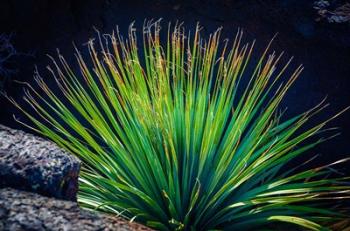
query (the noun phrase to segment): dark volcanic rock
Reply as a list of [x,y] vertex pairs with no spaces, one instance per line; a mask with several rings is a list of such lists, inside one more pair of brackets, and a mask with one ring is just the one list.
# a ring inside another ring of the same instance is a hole
[[55,144],[51,142],[19,130],[14,130],[1,125],[0,126],[0,188],[9,187],[35,192],[44,195],[67,200],[76,200],[76,196],[78,188],[78,176],[80,168],[80,163],[78,159],[64,151]]
[[103,214],[99,214],[79,208],[77,204],[78,203],[48,198],[37,194],[16,190],[8,188],[0,189],[0,230],[8,231],[17,230],[17,231],[32,230],[40,231],[47,230],[62,230],[76,231],[80,230],[89,231],[95,230],[104,231],[110,230],[119,231],[125,231],[140,230],[150,231],[151,229],[135,223],[131,223],[123,219]]

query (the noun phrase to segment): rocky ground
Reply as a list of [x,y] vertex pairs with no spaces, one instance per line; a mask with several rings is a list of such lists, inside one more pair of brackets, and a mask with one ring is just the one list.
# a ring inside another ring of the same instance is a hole
[[42,138],[0,125],[0,231],[42,231],[46,230],[55,231],[69,230],[106,231],[131,231],[152,230],[138,224],[118,217],[86,210],[79,208],[76,200],[78,188],[78,176],[80,168],[80,161],[58,147],[53,143]]
[[80,162],[77,158],[58,148],[56,144],[39,137],[17,130],[10,129],[0,124],[0,188],[7,187],[11,187],[24,190],[32,191],[43,195],[52,196],[56,198],[76,201],[76,196],[78,189],[78,176],[80,168]]
[[63,230],[72,231],[95,231],[99,230],[108,231],[151,231],[151,229],[136,223],[131,223],[123,219],[80,209],[76,203],[68,201],[59,200],[41,196],[38,194],[8,188],[0,189],[0,230],[7,231],[28,231],[32,230],[39,231],[59,231]]

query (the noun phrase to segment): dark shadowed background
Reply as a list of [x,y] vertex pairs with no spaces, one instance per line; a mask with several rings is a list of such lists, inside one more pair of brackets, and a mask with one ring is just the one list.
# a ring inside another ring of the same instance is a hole
[[[242,28],[245,33],[245,40],[250,41],[257,38],[256,54],[262,51],[273,36],[278,33],[272,49],[280,52],[284,50],[287,56],[295,56],[292,67],[302,63],[306,68],[283,102],[283,107],[288,107],[287,116],[295,115],[306,110],[320,102],[327,95],[327,100],[331,105],[320,115],[313,122],[329,117],[350,105],[350,23],[329,23],[325,20],[317,20],[318,16],[316,11],[313,7],[313,1],[291,0],[182,0],[151,0],[143,1],[121,0],[2,0],[0,4],[0,34],[10,35],[10,41],[17,52],[6,65],[16,71],[6,78],[2,91],[20,102],[23,95],[23,85],[19,84],[14,80],[32,83],[34,69],[36,65],[45,81],[53,82],[52,78],[45,68],[51,62],[45,54],[55,54],[57,48],[74,67],[73,42],[84,51],[83,43],[95,35],[94,27],[105,33],[110,33],[118,24],[121,32],[125,34],[130,23],[135,21],[136,28],[140,29],[145,19],[157,19],[162,18],[166,28],[168,21],[173,22],[177,21],[184,22],[185,29],[192,30],[199,21],[203,28],[203,37],[207,36],[217,28],[223,26],[223,38],[233,38],[238,28]],[[315,165],[350,156],[350,150],[348,146],[350,135],[350,112],[347,112],[329,124],[330,127],[339,127],[342,134],[315,149],[309,153],[309,157],[316,154],[321,155]],[[15,128],[27,130],[13,119],[13,114],[19,119],[26,122],[25,118],[1,95],[0,104],[0,123]],[[350,172],[345,166],[341,166],[342,171]]]

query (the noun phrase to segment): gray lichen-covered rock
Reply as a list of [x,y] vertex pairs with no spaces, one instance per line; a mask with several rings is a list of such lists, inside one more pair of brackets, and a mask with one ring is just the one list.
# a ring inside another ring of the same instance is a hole
[[18,130],[14,130],[4,126],[0,125],[0,188],[9,187],[38,193],[44,195],[61,199],[71,200],[75,201],[78,188],[78,176],[80,168],[80,163],[78,159],[63,150],[53,143],[42,138]]
[[0,189],[0,230],[9,231],[15,230],[18,231],[32,230],[41,231],[47,230],[74,231],[82,230],[87,231],[105,231],[109,230],[118,231],[126,231],[139,230],[150,231],[151,229],[136,223],[131,223],[121,218],[113,217],[109,215],[95,213],[91,211],[80,209],[75,202],[66,201],[49,198],[36,194],[17,190],[9,188]]
[[319,16],[321,17],[316,20],[320,21],[321,19],[325,19],[330,23],[346,23],[350,22],[350,3],[346,1],[334,1],[320,0],[316,0],[318,1],[314,1],[314,9],[316,9]]

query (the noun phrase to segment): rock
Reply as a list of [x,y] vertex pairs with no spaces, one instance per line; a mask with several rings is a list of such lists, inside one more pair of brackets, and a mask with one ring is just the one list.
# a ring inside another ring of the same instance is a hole
[[317,12],[320,17],[317,20],[319,21],[323,19],[325,19],[330,23],[345,23],[350,22],[350,3],[348,2],[340,1],[338,4],[336,0],[330,3],[328,2],[330,1],[323,0],[319,0],[314,2],[314,6],[313,8],[318,11]]
[[60,148],[55,144],[42,138],[17,130],[11,129],[0,124],[0,188],[9,187],[38,193],[46,196],[75,201],[78,188],[78,176],[80,168],[80,161],[75,157]]
[[95,230],[104,231],[112,230],[117,231],[127,231],[138,230],[151,231],[151,229],[136,223],[132,223],[118,217],[113,217],[106,214],[99,214],[94,212],[81,209],[78,206],[76,202],[64,201],[46,197],[33,193],[21,191],[9,188],[0,189],[0,230],[9,231],[15,230],[18,231],[33,230],[40,231],[47,230],[78,231],[82,230],[87,231],[91,231]]

